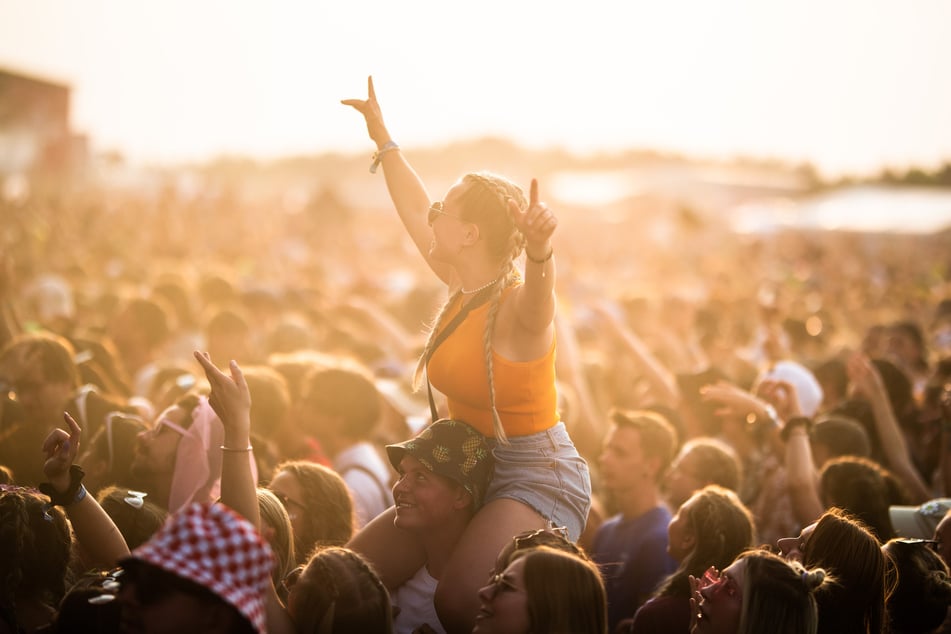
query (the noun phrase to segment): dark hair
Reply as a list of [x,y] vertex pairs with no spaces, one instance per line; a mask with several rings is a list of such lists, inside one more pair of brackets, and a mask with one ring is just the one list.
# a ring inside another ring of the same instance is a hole
[[841,456],[826,462],[820,472],[820,485],[822,502],[827,507],[839,507],[862,520],[879,540],[883,542],[896,536],[889,513],[889,505],[904,504],[906,500],[900,492],[900,486],[894,476],[871,460],[855,456]]
[[941,625],[948,613],[948,609],[951,604],[951,580],[948,566],[937,553],[930,549],[927,541],[908,539],[892,539],[882,547],[896,567],[897,583],[887,602],[892,631],[905,633],[920,632],[931,632]]
[[871,451],[870,439],[864,427],[856,420],[842,416],[827,416],[815,421],[810,432],[810,438],[811,442],[824,445],[829,451],[829,458],[847,455],[869,458]]
[[820,566],[834,576],[838,583],[821,589],[816,595],[819,611],[819,632],[834,634],[857,631],[861,632],[880,633],[886,625],[886,599],[890,582],[886,559],[881,550],[879,542],[866,525],[857,518],[838,508],[831,508],[820,517],[812,534],[806,542],[802,551],[803,563],[806,567]]
[[89,452],[91,456],[106,463],[108,467],[108,472],[103,485],[117,484],[122,485],[128,485],[131,481],[131,468],[134,455],[134,450],[138,434],[150,427],[138,417],[120,412],[109,413],[100,429],[93,435],[89,445]]
[[49,506],[47,498],[35,490],[16,486],[2,485],[0,489],[0,609],[6,614],[15,614],[15,600],[17,596],[30,596],[51,606],[57,605],[65,592],[65,579],[71,552],[70,526],[61,508]]
[[720,569],[727,566],[742,552],[752,547],[754,542],[755,524],[752,514],[733,491],[714,485],[709,485],[690,497],[691,506],[682,505],[678,512],[686,514],[685,521],[697,539],[694,548],[681,563],[677,570],[664,581],[653,596],[669,596],[690,597],[689,575],[699,579],[710,566]]
[[[388,634],[392,632],[392,611],[390,597],[385,587],[371,565],[357,553],[347,548],[327,547],[316,550],[307,563],[301,578],[312,579],[313,583],[308,583],[301,592],[306,592],[305,600],[294,604],[306,606],[306,614],[291,614],[301,634],[365,632]],[[326,631],[322,627],[326,618],[329,627]]]
[[74,388],[79,386],[80,376],[75,361],[75,349],[68,340],[60,336],[49,332],[43,331],[19,334],[7,343],[0,351],[0,359],[6,360],[11,355],[23,352],[24,357],[38,354],[44,380],[51,382],[67,382]]
[[109,486],[101,490],[97,497],[100,505],[116,525],[131,551],[146,542],[161,527],[168,515],[167,511],[138,492],[133,492],[113,486]]

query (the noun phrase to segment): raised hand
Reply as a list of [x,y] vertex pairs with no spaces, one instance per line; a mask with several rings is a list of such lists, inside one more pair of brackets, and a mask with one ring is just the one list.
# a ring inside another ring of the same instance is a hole
[[242,372],[236,361],[230,361],[230,376],[222,372],[211,360],[207,352],[203,353],[195,351],[194,355],[203,368],[211,389],[209,397],[209,403],[222,422],[225,429],[226,437],[239,434],[245,436],[250,435],[250,415],[251,401],[250,392]]
[[46,456],[43,468],[44,474],[47,479],[57,491],[65,491],[69,489],[70,483],[70,468],[78,454],[82,431],[80,427],[70,414],[64,412],[64,420],[69,428],[68,432],[59,428],[52,430],[47,436],[42,446],[42,450]]
[[375,93],[372,76],[368,77],[368,96],[367,100],[353,99],[340,100],[342,104],[353,107],[364,116],[370,138],[380,147],[391,140],[390,136],[383,121],[382,114]]
[[525,249],[530,258],[536,260],[544,260],[548,255],[551,248],[550,240],[558,224],[557,218],[544,202],[539,201],[537,178],[531,180],[529,204],[525,212],[519,209],[517,203],[512,199],[509,203],[516,226],[525,238],[526,242]]

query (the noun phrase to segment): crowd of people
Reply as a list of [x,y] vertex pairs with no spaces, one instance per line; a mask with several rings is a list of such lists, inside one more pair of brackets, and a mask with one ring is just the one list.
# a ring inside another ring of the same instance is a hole
[[370,79],[367,97],[342,102],[362,116],[377,151],[373,157],[399,219],[294,217],[282,228],[232,198],[140,201],[108,196],[0,202],[9,231],[0,284],[0,632],[241,632],[272,633],[703,632],[951,632],[951,266],[946,241],[921,238],[913,258],[895,241],[844,234],[786,235],[730,241],[721,231],[685,228],[680,244],[661,249],[615,227],[595,246],[585,240],[592,228],[566,235],[540,181],[520,185],[493,172],[467,173],[435,202],[386,126]]

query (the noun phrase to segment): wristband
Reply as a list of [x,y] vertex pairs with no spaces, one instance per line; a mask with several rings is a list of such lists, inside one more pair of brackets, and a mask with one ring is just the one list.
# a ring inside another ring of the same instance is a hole
[[792,431],[797,428],[800,427],[804,428],[808,436],[813,424],[813,422],[811,418],[803,416],[796,416],[787,421],[780,433],[781,438],[785,442],[787,442]]
[[381,163],[383,155],[388,152],[399,149],[399,145],[392,140],[387,142],[385,145],[372,155],[372,162],[369,169],[369,173],[376,173],[377,169]]
[[253,451],[253,446],[249,445],[245,448],[236,448],[226,447],[225,445],[221,445],[220,450],[227,452],[240,453],[244,453]]
[[534,263],[539,264],[544,264],[552,258],[553,254],[553,247],[550,247],[548,254],[543,258],[539,259],[533,258],[527,249],[525,249],[525,253],[528,260]]
[[85,488],[82,484],[82,480],[85,474],[82,468],[78,465],[72,465],[69,470],[70,478],[70,484],[66,491],[61,493],[56,490],[51,483],[45,482],[40,484],[38,488],[41,492],[50,498],[50,504],[56,506],[66,507],[79,502],[86,497],[87,492]]

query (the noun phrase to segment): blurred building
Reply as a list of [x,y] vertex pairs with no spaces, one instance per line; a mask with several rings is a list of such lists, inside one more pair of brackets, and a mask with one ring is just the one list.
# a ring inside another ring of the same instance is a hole
[[0,68],[0,180],[15,178],[53,177],[74,174],[85,166],[88,154],[87,139],[82,135],[74,134],[70,128],[70,89],[68,85]]

